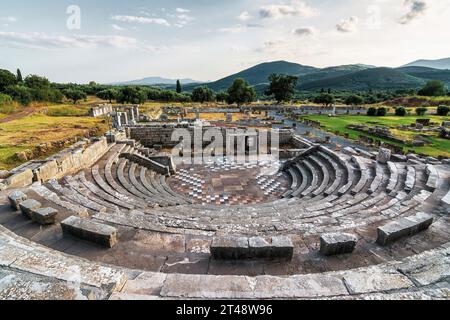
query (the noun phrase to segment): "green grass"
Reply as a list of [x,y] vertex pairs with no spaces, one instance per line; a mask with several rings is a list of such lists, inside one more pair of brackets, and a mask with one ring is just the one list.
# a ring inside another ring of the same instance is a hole
[[72,116],[73,117],[86,116],[88,115],[88,111],[89,109],[85,107],[81,107],[73,105],[56,105],[52,106],[48,106],[47,116],[58,117],[68,117]]
[[[404,148],[404,151],[413,150],[417,153],[424,154],[436,157],[441,156],[450,157],[450,140],[443,139],[439,138],[437,133],[428,133],[426,140],[431,143],[424,147],[418,147],[406,146],[381,138],[354,130],[348,129],[347,126],[351,124],[366,124],[372,127],[376,125],[389,127],[395,137],[408,141],[412,141],[415,135],[420,134],[415,132],[395,130],[398,125],[408,125],[414,123],[420,117],[414,116],[399,117],[393,116],[380,117],[358,116],[347,115],[343,116],[331,117],[324,115],[311,115],[304,117],[311,120],[319,121],[324,130],[334,133],[338,132],[343,135],[347,133],[351,139],[357,140],[360,135],[365,135],[375,139],[390,143]],[[427,116],[422,118],[428,118],[435,122],[440,123],[444,121],[449,121],[450,117]]]
[[[33,150],[37,145],[48,142],[62,141],[68,138],[75,137],[82,137],[91,131],[95,132],[98,136],[107,131],[107,124],[103,119],[84,117],[54,117],[42,114],[35,114],[23,118],[0,124],[0,170],[5,169],[9,170],[22,163],[15,157],[15,153],[27,150]],[[55,149],[53,152],[60,151]]]

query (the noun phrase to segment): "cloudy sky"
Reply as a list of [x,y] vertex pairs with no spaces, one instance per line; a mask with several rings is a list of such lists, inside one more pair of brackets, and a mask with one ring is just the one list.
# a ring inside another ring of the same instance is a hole
[[40,74],[59,82],[109,82],[130,80],[151,76],[161,76],[173,78],[192,78],[198,80],[214,80],[262,62],[277,60],[285,60],[318,67],[356,63],[396,67],[420,58],[431,59],[450,57],[450,0],[219,0],[96,0],[1,0],[0,5],[0,68],[14,70],[19,66],[24,74]]

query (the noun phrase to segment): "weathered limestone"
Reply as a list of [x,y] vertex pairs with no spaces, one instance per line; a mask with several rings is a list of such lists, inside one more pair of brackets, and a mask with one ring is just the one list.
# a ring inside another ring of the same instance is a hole
[[272,244],[271,242],[272,248],[272,254],[273,258],[275,258],[291,260],[293,256],[294,246],[290,238],[286,236],[278,236],[276,237],[272,237]]
[[271,237],[271,244],[263,238],[259,237],[248,238],[244,237],[232,237],[214,238],[211,247],[211,253],[214,258],[220,260],[232,260],[255,259],[292,259],[294,247],[289,237],[283,236],[279,236],[277,237]]
[[382,164],[386,164],[391,158],[391,150],[384,148],[380,148],[377,157],[377,162]]
[[56,222],[56,217],[58,213],[59,212],[55,209],[51,208],[46,207],[48,208],[40,208],[33,210],[32,209],[31,216],[32,220],[42,225],[48,225],[55,224]]
[[8,199],[10,203],[11,207],[17,211],[20,210],[19,204],[26,200],[27,200],[27,195],[20,191],[15,191],[8,196]]
[[429,228],[433,222],[433,217],[423,212],[416,213],[416,215],[399,219],[395,221],[389,223],[383,226],[378,228],[378,236],[377,243],[384,246],[401,238],[407,236],[411,236]]
[[248,238],[244,237],[223,237],[219,238],[214,238],[212,242],[210,251],[214,259],[223,260],[234,260],[247,259],[249,256],[249,242]]
[[33,199],[29,199],[25,201],[24,201],[19,204],[20,209],[24,215],[25,215],[30,218],[32,218],[32,211],[37,209],[41,207],[41,203]]
[[117,242],[117,229],[113,227],[103,224],[73,216],[72,216],[61,222],[62,229],[64,233],[68,233],[86,240],[90,241],[112,248]]
[[328,233],[330,234],[325,234],[320,237],[320,244],[321,242],[320,251],[322,254],[327,256],[345,254],[353,252],[356,246],[358,239],[355,235],[343,233]]

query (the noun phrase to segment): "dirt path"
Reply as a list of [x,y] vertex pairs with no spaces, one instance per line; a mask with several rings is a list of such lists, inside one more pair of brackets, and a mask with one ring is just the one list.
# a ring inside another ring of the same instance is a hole
[[19,112],[8,116],[4,118],[0,119],[0,123],[4,123],[19,119],[23,118],[32,114],[37,110],[36,107],[28,107],[23,110]]

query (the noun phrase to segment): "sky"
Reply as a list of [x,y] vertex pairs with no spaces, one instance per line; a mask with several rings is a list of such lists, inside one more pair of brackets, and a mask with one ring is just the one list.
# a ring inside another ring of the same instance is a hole
[[215,80],[263,62],[282,60],[319,67],[359,63],[378,66],[397,67],[418,59],[436,59],[450,57],[450,0],[213,0],[70,0],[0,0],[0,68],[15,71],[19,67],[23,74],[41,74],[55,82],[106,83],[139,79],[150,76],[160,76],[170,78],[189,78],[201,81]]

